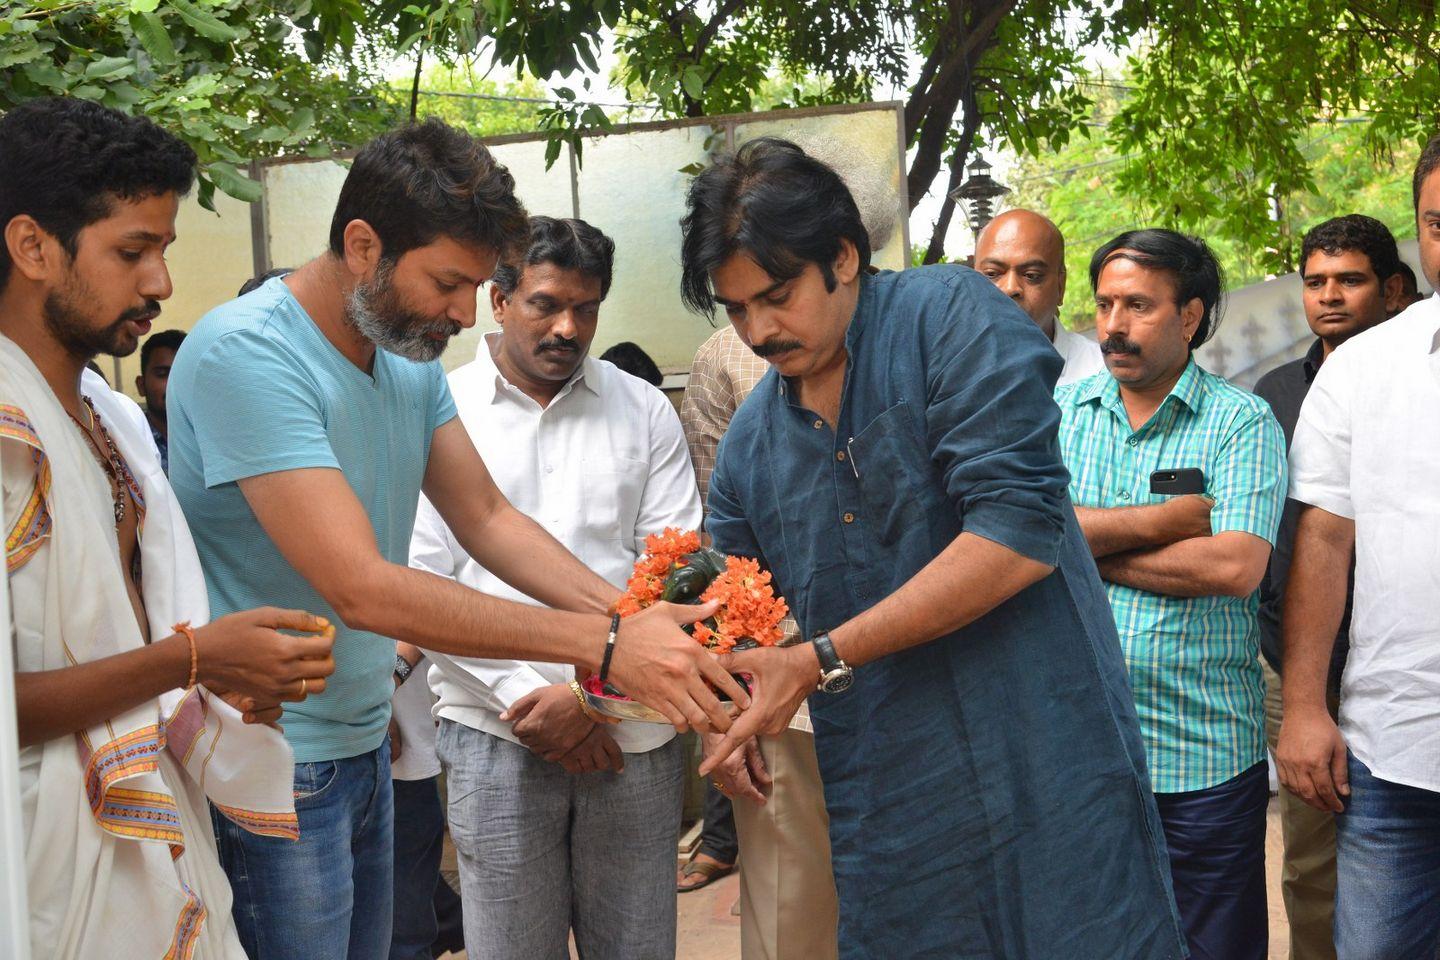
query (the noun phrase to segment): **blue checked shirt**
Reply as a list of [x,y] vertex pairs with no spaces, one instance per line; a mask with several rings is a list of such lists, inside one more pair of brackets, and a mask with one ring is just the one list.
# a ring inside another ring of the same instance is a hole
[[[1192,360],[1158,410],[1139,430],[1132,430],[1116,382],[1107,371],[1057,389],[1055,396],[1061,410],[1060,443],[1071,476],[1070,495],[1077,507],[1110,508],[1156,504],[1167,498],[1149,492],[1152,471],[1196,467],[1204,472],[1206,494],[1216,500],[1210,516],[1213,534],[1240,530],[1274,543],[1287,487],[1285,438],[1266,402],[1202,369]],[[1105,582],[1128,667],[1155,792],[1170,793],[1203,789],[1227,781],[1265,758],[1262,671],[1258,658],[1258,591],[1248,596],[1171,597]]]

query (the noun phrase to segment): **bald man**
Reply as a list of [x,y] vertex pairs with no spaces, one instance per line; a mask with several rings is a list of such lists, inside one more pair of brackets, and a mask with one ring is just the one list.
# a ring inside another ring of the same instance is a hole
[[1067,330],[1057,321],[1058,309],[1063,300],[1066,279],[1063,236],[1051,220],[1033,211],[1017,209],[1000,214],[987,225],[977,240],[975,267],[1024,310],[1047,336],[1065,362],[1057,386],[1085,378],[1105,370],[1103,358],[1096,340]]

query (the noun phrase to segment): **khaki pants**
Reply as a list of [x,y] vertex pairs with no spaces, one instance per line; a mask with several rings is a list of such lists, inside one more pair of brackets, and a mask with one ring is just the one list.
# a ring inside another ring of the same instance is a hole
[[760,738],[762,754],[775,783],[764,807],[743,799],[734,800],[734,813],[741,849],[741,880],[742,960],[836,960],[838,909],[830,856],[828,824],[812,734],[791,729],[776,737]]
[[[1336,833],[1334,815],[1309,806],[1282,786],[1278,795],[1283,839],[1282,893],[1290,928],[1290,960],[1336,960],[1333,929],[1336,882]],[[1282,713],[1282,678],[1262,659],[1266,682],[1266,737],[1272,751],[1276,750]],[[1329,706],[1333,717],[1337,711],[1337,704],[1332,701]]]

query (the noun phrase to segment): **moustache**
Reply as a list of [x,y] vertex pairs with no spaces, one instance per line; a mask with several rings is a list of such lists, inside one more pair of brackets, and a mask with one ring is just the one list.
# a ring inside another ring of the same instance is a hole
[[462,327],[457,323],[446,321],[434,323],[425,333],[429,335],[442,336],[448,339],[457,335],[462,331]]
[[149,321],[155,319],[161,312],[159,300],[149,299],[141,306],[126,309],[117,319],[116,324],[131,321]]
[[763,343],[751,345],[751,351],[761,358],[768,358],[797,349],[803,346],[798,340],[771,340]]
[[579,352],[580,346],[577,340],[558,337],[541,341],[534,351],[538,355],[549,351],[575,353]]
[[1129,355],[1138,356],[1142,353],[1140,346],[1122,335],[1113,335],[1100,343],[1101,353],[1107,355]]

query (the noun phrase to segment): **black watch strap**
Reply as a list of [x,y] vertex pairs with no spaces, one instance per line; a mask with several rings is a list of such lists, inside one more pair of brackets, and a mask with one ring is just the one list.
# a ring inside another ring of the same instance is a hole
[[815,649],[822,675],[838,668],[843,665],[827,632],[820,632],[815,635],[811,641]]
[[405,658],[397,653],[395,660],[394,673],[398,679],[399,684],[403,684],[410,676],[414,668]]

